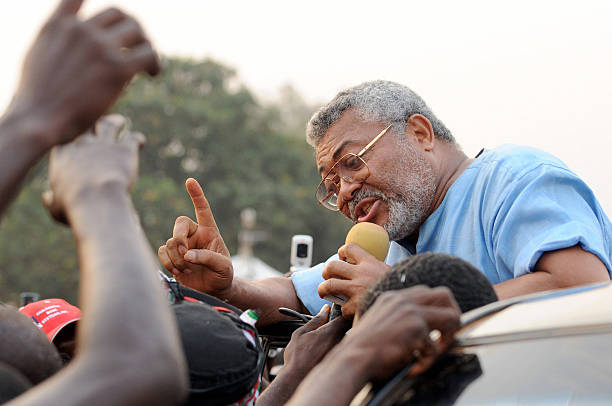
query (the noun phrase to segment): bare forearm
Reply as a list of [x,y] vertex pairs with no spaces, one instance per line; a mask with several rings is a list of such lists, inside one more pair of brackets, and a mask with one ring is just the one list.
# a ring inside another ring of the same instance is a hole
[[341,344],[329,353],[322,362],[315,367],[300,384],[288,405],[293,406],[318,405],[331,406],[348,405],[354,397],[369,380],[369,364],[364,354]]
[[302,380],[303,376],[295,374],[284,367],[279,374],[265,390],[257,401],[257,406],[283,406],[287,403]]
[[48,149],[38,141],[41,137],[32,117],[27,117],[26,113],[8,113],[0,119],[0,216],[17,193],[20,185],[30,168],[35,165]]
[[[147,370],[149,374],[160,374],[162,378],[157,381],[157,385],[167,385],[166,390],[153,391],[155,398],[147,399],[141,395],[135,395],[139,403],[172,404],[180,399],[186,388],[186,370],[176,327],[164,298],[156,272],[156,265],[150,249],[134,216],[131,203],[125,191],[110,189],[97,189],[94,193],[82,197],[67,213],[77,241],[81,268],[81,301],[85,315],[79,329],[79,353],[88,354],[88,350],[96,350],[82,360],[101,366],[110,361],[98,359],[102,356],[120,364],[114,367],[137,362],[140,370]],[[135,370],[133,364],[120,373],[116,373],[116,378],[129,379],[138,387],[139,381],[137,375],[130,376]],[[125,401],[126,393],[116,393],[117,401]],[[142,317],[154,313],[156,317]],[[116,288],[120,280],[121,289]]]
[[[126,317],[141,328],[129,329],[124,332],[129,335],[135,334],[141,338],[152,335],[157,331],[161,332],[173,326],[167,304],[164,301],[157,275],[155,261],[135,217],[127,192],[114,190],[112,186],[106,189],[100,188],[87,196],[83,196],[67,214],[77,242],[82,274],[81,284],[82,288],[81,299],[86,312],[88,309],[93,317],[100,311],[100,317],[89,331],[93,337],[102,336],[107,328],[125,330]],[[142,314],[161,311],[163,324],[159,327],[159,322],[147,323]],[[122,315],[122,321],[103,316],[114,311]],[[118,292],[116,288],[119,279],[123,288]],[[100,319],[109,324],[100,327]]]
[[235,278],[232,284],[231,292],[227,299],[231,304],[245,310],[249,308],[257,310],[260,314],[259,326],[271,324],[287,318],[278,313],[278,307],[287,307],[302,312],[306,311],[303,305],[297,296],[291,279],[286,277],[278,277],[274,278],[269,278],[258,281],[251,282],[239,278]]
[[497,284],[493,286],[499,300],[505,299],[537,292],[560,288],[552,275],[546,272],[533,272],[535,273],[528,274]]
[[536,264],[534,272],[494,285],[495,290],[500,300],[508,298],[541,291],[565,288],[610,280],[609,274],[605,266],[597,256],[584,250],[578,246],[545,253]]

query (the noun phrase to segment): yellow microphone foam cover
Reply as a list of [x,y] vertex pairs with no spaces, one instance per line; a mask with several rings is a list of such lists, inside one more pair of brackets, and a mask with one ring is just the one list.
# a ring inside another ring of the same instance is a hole
[[389,244],[389,237],[384,228],[374,223],[366,222],[362,222],[354,225],[349,231],[346,238],[346,244],[355,243],[379,260],[383,262],[388,252]]

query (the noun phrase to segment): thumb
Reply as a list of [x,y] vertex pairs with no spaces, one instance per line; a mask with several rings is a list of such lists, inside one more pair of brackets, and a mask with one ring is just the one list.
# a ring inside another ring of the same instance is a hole
[[306,333],[317,329],[327,323],[329,318],[330,308],[329,304],[325,304],[321,309],[318,314],[314,317],[307,323],[303,326],[300,329],[302,333]]
[[61,0],[51,17],[53,19],[58,18],[69,15],[75,15],[79,10],[84,0]]
[[42,195],[42,201],[43,205],[47,210],[53,219],[63,224],[68,225],[68,221],[64,211],[60,208],[54,196],[53,191],[47,189]]
[[214,272],[220,274],[226,273],[230,270],[233,270],[231,259],[226,256],[210,250],[204,249],[189,249],[184,255],[184,260],[191,263],[205,266],[209,268]]

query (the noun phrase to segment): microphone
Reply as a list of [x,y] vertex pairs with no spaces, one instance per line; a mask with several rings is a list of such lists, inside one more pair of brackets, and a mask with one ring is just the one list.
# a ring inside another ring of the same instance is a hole
[[[362,222],[354,225],[347,234],[345,242],[347,244],[354,243],[382,262],[386,258],[389,246],[389,236],[384,228],[374,223],[366,222]],[[334,302],[329,317],[330,321],[341,316],[341,306],[338,302],[344,303],[347,299],[339,297],[334,297]],[[350,257],[345,261],[352,264]]]

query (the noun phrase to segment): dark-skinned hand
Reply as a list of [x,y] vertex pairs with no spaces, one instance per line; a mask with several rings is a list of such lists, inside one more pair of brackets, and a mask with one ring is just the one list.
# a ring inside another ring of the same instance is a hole
[[71,143],[56,147],[52,150],[49,163],[49,178],[50,190],[43,195],[43,202],[52,216],[57,220],[66,222],[65,213],[70,206],[81,201],[86,197],[90,198],[97,193],[104,194],[111,190],[117,190],[128,195],[132,185],[137,178],[138,168],[138,151],[144,145],[145,139],[142,134],[129,131],[128,121],[125,117],[118,115],[103,116],[95,125],[95,131],[85,133]]
[[186,180],[186,187],[192,201],[195,210],[196,222],[185,216],[178,217],[175,222],[172,238],[168,239],[166,244],[158,248],[158,256],[163,266],[174,275],[177,280],[189,287],[225,299],[225,293],[230,291],[233,279],[233,268],[229,252],[221,236],[208,202],[199,183],[193,177]]
[[[421,286],[386,292],[380,295],[372,306],[362,317],[358,317],[352,331],[342,343],[342,349],[350,349],[362,355],[368,364],[368,379],[377,381],[387,379],[409,362],[414,361],[414,365],[410,371],[410,375],[417,375],[429,368],[439,354],[447,349],[454,340],[454,334],[460,327],[460,310],[450,290],[444,287],[432,288]],[[430,334],[433,329],[440,331],[439,338],[432,340]]]
[[39,142],[49,148],[57,144],[68,142],[86,130],[113,105],[128,82],[139,72],[147,72],[152,75],[158,74],[160,68],[158,56],[137,21],[116,8],[109,8],[86,20],[79,18],[77,14],[83,0],[62,0],[42,28],[25,58],[18,87],[7,112],[27,118],[32,131],[40,136]]

